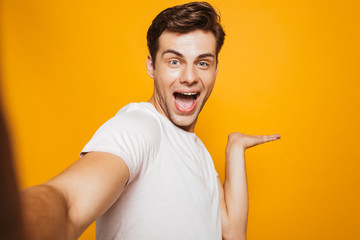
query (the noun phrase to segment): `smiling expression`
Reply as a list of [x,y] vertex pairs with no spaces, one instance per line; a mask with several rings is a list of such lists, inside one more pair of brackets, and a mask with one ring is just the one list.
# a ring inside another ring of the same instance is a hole
[[147,59],[147,67],[148,73],[154,80],[154,92],[150,101],[162,115],[166,116],[169,120],[177,126],[189,132],[193,132],[199,114],[205,103],[210,95],[214,85],[217,73],[216,42],[214,35],[212,33],[201,30],[196,30],[184,34],[164,31],[159,38],[159,49],[156,55],[155,68],[150,54]]

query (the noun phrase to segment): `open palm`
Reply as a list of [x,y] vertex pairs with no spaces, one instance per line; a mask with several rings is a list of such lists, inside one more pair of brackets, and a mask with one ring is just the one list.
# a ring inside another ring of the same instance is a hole
[[236,132],[229,134],[229,139],[228,143],[229,145],[233,145],[234,144],[238,146],[242,146],[245,149],[264,143],[280,139],[280,135],[279,134],[267,135],[247,135],[242,133]]

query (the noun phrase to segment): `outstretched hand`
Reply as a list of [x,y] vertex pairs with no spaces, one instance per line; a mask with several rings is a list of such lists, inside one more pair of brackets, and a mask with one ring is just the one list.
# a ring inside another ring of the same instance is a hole
[[280,139],[280,135],[279,134],[267,135],[247,135],[242,133],[236,132],[229,134],[228,144],[228,148],[229,146],[230,148],[234,146],[241,147],[245,150],[245,149],[264,143]]

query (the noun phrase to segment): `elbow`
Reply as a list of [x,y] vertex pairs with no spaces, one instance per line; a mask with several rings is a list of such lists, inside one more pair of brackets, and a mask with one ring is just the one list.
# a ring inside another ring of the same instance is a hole
[[246,224],[226,224],[226,226],[222,226],[222,239],[225,240],[246,240],[246,234],[247,236],[246,229],[247,229]]
[[222,239],[225,240],[246,240],[246,233],[240,234],[236,234],[228,233],[224,234],[223,232],[223,236]]

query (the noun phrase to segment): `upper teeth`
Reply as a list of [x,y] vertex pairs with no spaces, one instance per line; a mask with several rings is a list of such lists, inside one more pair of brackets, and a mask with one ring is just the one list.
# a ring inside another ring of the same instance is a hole
[[182,93],[180,94],[187,95],[196,95],[196,93]]

